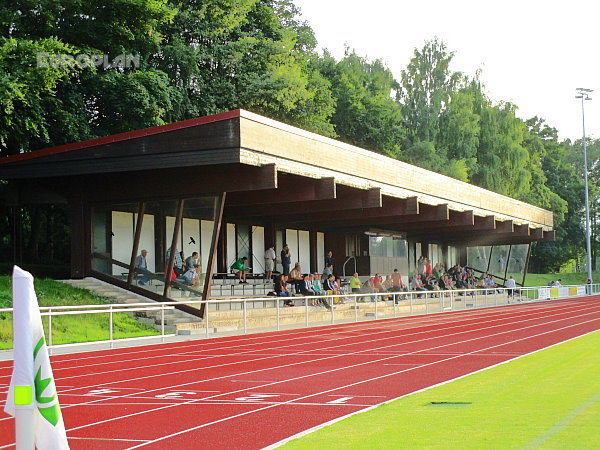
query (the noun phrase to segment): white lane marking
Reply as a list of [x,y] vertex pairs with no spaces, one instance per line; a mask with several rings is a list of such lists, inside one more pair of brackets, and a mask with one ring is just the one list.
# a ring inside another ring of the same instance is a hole
[[198,393],[191,391],[172,391],[174,392],[170,392],[163,394],[159,394],[155,396],[155,398],[160,399],[180,399],[184,398],[181,396],[191,395],[195,395]]
[[[310,394],[300,398],[289,400],[276,405],[272,405],[238,414],[234,416],[227,417],[194,427],[149,441],[129,448],[128,450],[138,448],[161,441],[199,429],[218,423],[224,422],[235,418],[244,416],[294,402],[300,400],[318,395],[321,395],[341,388],[345,388],[389,377],[397,374],[414,370],[418,368],[411,368],[390,374],[374,377],[370,379],[360,381],[340,387],[314,394]],[[529,339],[568,328],[582,325],[582,323],[566,326],[561,328],[518,339],[504,343],[488,347],[481,350],[486,350]],[[425,364],[420,367],[424,367],[459,358],[474,352],[470,352],[463,355],[452,356],[445,359]],[[598,319],[593,319],[583,323],[593,322]]]
[[343,397],[327,402],[329,404],[343,404],[350,400],[354,398],[355,397]]
[[[398,344],[392,344],[380,348],[387,348],[396,346],[409,344],[421,342],[439,338],[450,337],[474,331],[470,330],[466,332],[462,332],[440,336],[436,336],[432,338],[426,338],[418,340],[405,342]],[[336,358],[339,356],[334,356],[327,358],[320,358],[313,360],[306,361],[301,363],[292,363],[284,365],[272,367],[267,368],[249,372],[247,373],[253,373],[257,372],[282,368],[289,367],[306,363],[315,362],[323,360]],[[93,403],[97,403],[105,400],[109,400],[111,398],[107,397],[106,399],[101,399],[93,401],[87,402],[82,402],[82,405],[85,405]],[[492,328],[496,328],[500,326],[504,326],[507,324],[498,325],[489,327],[482,327],[476,331],[481,331]],[[173,387],[178,387],[191,385],[198,383],[197,379],[196,381],[181,384],[177,386],[170,386]],[[202,380],[202,382],[206,382],[211,381],[220,380],[224,377],[219,376],[211,379]],[[512,323],[513,325],[519,323],[527,322],[531,320],[537,320],[537,318],[533,318],[535,319],[519,320]],[[164,389],[164,387],[154,389],[147,391],[147,393],[159,391]],[[354,354],[358,354],[358,353],[371,351],[374,349],[368,349],[366,350],[354,352]],[[547,322],[542,323],[533,325],[533,327],[544,326]],[[247,391],[248,388],[244,389],[241,389],[237,391],[232,391],[233,393]],[[546,315],[542,317],[547,318],[554,316],[558,316],[559,314],[550,315]],[[389,337],[384,339],[378,339],[372,341],[374,342],[384,340],[388,341]],[[394,357],[388,357],[390,358],[385,358],[375,361],[381,361],[391,359]],[[571,316],[561,319],[557,320],[557,321],[569,319],[573,317]],[[432,348],[421,350],[425,351],[441,347],[433,347]],[[453,345],[456,343],[451,343],[444,345],[447,346]],[[482,336],[477,339],[482,339],[488,336]],[[119,418],[115,418],[111,420],[116,420]],[[508,332],[512,332],[515,330],[511,330]],[[431,332],[427,332],[424,334],[428,334]],[[347,354],[352,356],[352,353]],[[526,328],[532,328],[531,327],[524,327]],[[224,393],[224,395],[228,393]]]
[[253,393],[249,395],[248,396],[235,398],[236,401],[245,402],[252,402],[261,400],[269,398],[277,397],[280,395],[274,394],[265,394]]
[[[513,325],[517,323],[527,322],[533,320],[537,320],[538,317],[528,319],[515,321],[487,327],[483,327],[478,329],[470,329],[466,331],[453,334],[432,337],[413,341],[409,341],[397,344],[393,344],[381,347],[379,349],[382,349],[420,342],[441,338],[479,331],[492,328],[496,328],[509,325]],[[329,359],[340,357],[336,355],[326,358],[319,358],[312,360],[295,363],[285,364],[280,366],[270,367],[244,373],[238,373],[231,376],[241,375],[282,368]],[[542,312],[538,308],[536,311],[539,315],[545,318],[557,316],[560,314],[565,313],[564,309],[566,309],[568,314],[573,308],[566,308],[559,308],[560,313],[552,314],[543,314],[547,308],[542,308]],[[79,404],[71,405],[73,406],[86,405],[102,402],[107,400],[126,397],[135,394],[128,394],[128,395],[117,397],[107,397],[93,401],[83,402]],[[116,382],[104,383],[107,384],[112,384],[148,378],[153,378],[156,376],[146,376],[128,380],[121,380]],[[369,349],[348,353],[344,356],[359,354],[373,351],[378,349],[378,347],[374,349]],[[390,337],[384,337],[386,338],[373,339],[369,341],[365,341],[362,343],[371,343],[383,340],[388,341]],[[176,386],[170,386],[171,388],[176,387],[186,386],[197,383],[199,381],[192,381],[194,382],[183,383]],[[408,335],[431,334],[432,330],[418,333],[411,333]],[[224,377],[214,377],[216,378],[201,380],[205,382],[219,380]],[[159,391],[165,389],[165,387],[158,388],[146,391],[146,393]],[[458,328],[464,327],[464,325],[459,325],[455,326],[447,327],[447,329]],[[489,320],[480,323],[487,323],[496,322],[499,320]],[[518,317],[527,317],[534,314],[522,314]],[[588,304],[586,310],[594,309]],[[180,371],[178,372],[173,372],[167,375],[171,375],[175,373],[185,372],[187,371]],[[242,389],[234,392],[242,392],[248,389]],[[543,326],[545,323],[533,325],[535,326]],[[376,361],[382,361],[392,358],[385,358]],[[0,421],[11,419],[7,417],[8,418],[0,419]],[[456,344],[454,342],[446,345],[447,346]],[[120,418],[107,419],[110,420],[117,420]],[[82,426],[83,427],[92,425],[94,423]],[[354,343],[345,345],[356,345]],[[440,347],[432,347],[436,349]],[[354,366],[346,366],[350,368]],[[512,317],[514,319],[514,313]]]
[[[414,367],[395,372],[382,376],[373,379],[377,379],[397,374],[414,370],[422,367],[426,367],[440,362],[452,360],[467,355],[494,348],[503,346],[508,344],[554,332],[558,330],[569,328],[598,320],[600,319],[594,318],[594,319],[541,333],[517,340],[510,341],[493,346],[466,353],[462,355],[455,356]],[[395,356],[380,359],[337,368],[286,379],[258,387],[264,387],[276,384],[299,380],[303,378],[308,378],[324,374],[375,363],[395,358]],[[542,326],[547,326],[556,322],[569,319],[571,320],[575,318],[571,316],[567,318],[551,321],[547,321],[541,324],[536,324],[521,328],[506,331],[490,335],[481,336],[460,341],[462,343],[471,342],[491,337]],[[103,420],[73,428],[74,430],[108,422],[119,420],[138,415],[158,411],[175,406],[163,406],[154,409]],[[251,388],[247,388],[232,392],[227,392],[203,399],[202,400],[230,395],[237,392],[246,392]],[[426,349],[414,351],[414,354],[437,348],[441,348],[456,344],[455,342],[436,346]],[[327,393],[343,388],[361,383],[360,382],[355,383],[322,392]],[[199,400],[190,400],[192,401],[180,403],[178,406],[185,405]],[[574,317],[587,316],[593,313],[587,313]],[[308,396],[299,398],[300,399],[320,394],[316,393]],[[404,344],[392,344],[395,345],[403,345]],[[523,322],[518,320],[516,323]],[[462,332],[457,334],[464,334]],[[222,377],[216,378],[221,379]]]

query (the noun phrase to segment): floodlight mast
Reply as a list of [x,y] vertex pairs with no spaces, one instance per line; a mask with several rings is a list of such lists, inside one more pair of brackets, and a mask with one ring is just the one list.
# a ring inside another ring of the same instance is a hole
[[585,196],[585,231],[586,245],[587,267],[587,277],[590,283],[593,283],[592,272],[591,249],[590,230],[589,207],[588,184],[588,175],[587,152],[585,128],[585,117],[584,102],[591,100],[590,94],[594,90],[585,88],[577,88],[577,99],[581,99],[582,111],[582,119],[583,139],[582,143],[584,163],[584,174]]

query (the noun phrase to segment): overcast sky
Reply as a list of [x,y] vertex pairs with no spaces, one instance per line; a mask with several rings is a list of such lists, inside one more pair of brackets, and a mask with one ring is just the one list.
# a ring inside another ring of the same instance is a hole
[[575,99],[575,87],[596,89],[594,100],[586,102],[586,135],[600,138],[600,29],[598,24],[600,3],[592,0],[528,0],[495,2],[468,0],[389,1],[383,0],[293,0],[315,32],[320,48],[326,48],[338,59],[342,58],[345,44],[356,50],[358,55],[384,59],[397,80],[412,56],[414,48],[422,48],[425,41],[437,36],[447,44],[448,49],[455,52],[452,69],[472,75],[479,69],[488,94],[495,101],[503,100],[514,102],[519,108],[516,114],[525,119],[537,115],[557,129],[562,138],[580,139],[582,135],[581,102]]

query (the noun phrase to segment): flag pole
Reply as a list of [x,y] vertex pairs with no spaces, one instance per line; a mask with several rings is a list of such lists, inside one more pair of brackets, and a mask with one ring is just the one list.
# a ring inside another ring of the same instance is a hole
[[16,445],[17,450],[35,450],[34,435],[34,408],[29,408],[27,409],[15,409],[15,423]]

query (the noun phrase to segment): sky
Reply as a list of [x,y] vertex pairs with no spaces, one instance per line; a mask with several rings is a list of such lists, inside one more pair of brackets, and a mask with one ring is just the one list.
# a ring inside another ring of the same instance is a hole
[[451,69],[472,76],[480,69],[480,76],[492,101],[510,101],[518,106],[517,115],[525,120],[537,115],[557,129],[561,138],[580,139],[582,135],[581,100],[575,100],[575,89],[581,87],[593,89],[592,101],[585,101],[585,124],[587,136],[600,138],[600,35],[598,31],[600,3],[592,0],[544,0],[507,0],[501,1],[445,0],[406,1],[376,0],[294,0],[294,4],[301,9],[302,16],[313,28],[320,47],[328,49],[336,59],[342,59],[346,45],[370,59],[381,58],[399,81],[401,72],[409,62],[415,48],[422,48],[426,41],[437,37],[446,43],[448,50],[456,52]]

